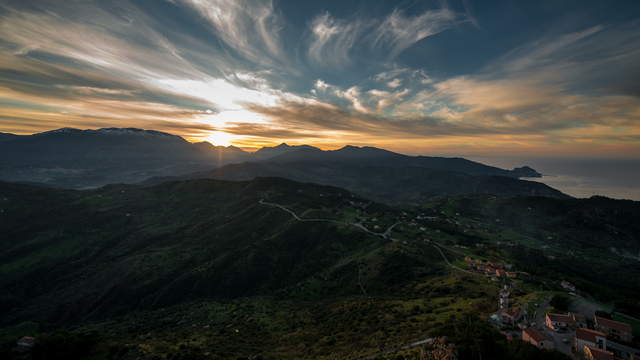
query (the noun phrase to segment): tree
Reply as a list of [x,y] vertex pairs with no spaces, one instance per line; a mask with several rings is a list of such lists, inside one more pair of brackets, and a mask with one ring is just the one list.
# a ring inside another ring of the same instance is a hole
[[571,304],[572,300],[568,297],[565,295],[554,295],[550,302],[551,306],[555,308],[560,311],[568,311],[568,309]]

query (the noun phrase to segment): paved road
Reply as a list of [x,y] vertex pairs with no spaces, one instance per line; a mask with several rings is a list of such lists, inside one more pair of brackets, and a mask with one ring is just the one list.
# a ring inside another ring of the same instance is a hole
[[[279,204],[275,203],[267,202],[262,199],[258,201],[260,204],[269,206],[276,207],[290,214],[295,220],[303,222],[329,222],[349,226],[353,226],[372,235],[381,237],[393,241],[398,241],[395,239],[390,237],[390,234],[394,227],[401,223],[400,221],[397,222],[388,227],[385,232],[381,233],[372,231],[368,229],[361,223],[349,223],[330,219],[304,218],[299,217],[295,212]],[[427,241],[432,244],[441,255],[445,262],[451,267],[460,271],[471,274],[477,274],[475,273],[461,268],[452,264],[441,249],[443,246],[431,240]]]
[[536,320],[534,320],[536,324],[536,328],[541,329],[545,328],[545,311],[549,306],[551,297],[547,297],[539,306],[536,310],[534,318]]
[[430,241],[432,245],[436,248],[443,258],[446,263],[451,267],[466,273],[475,274],[474,272],[466,270],[452,264],[447,258],[444,253],[441,249],[441,245],[433,241]]
[[571,348],[572,344],[572,340],[575,335],[575,331],[569,330],[567,332],[561,333],[553,331],[545,327],[545,332],[549,337],[553,339],[555,349],[573,358]]
[[547,336],[553,340],[554,346],[555,349],[573,358],[572,349],[571,351],[572,342],[575,332],[570,330],[563,333],[553,331],[545,326],[545,312],[549,305],[551,297],[547,297],[539,306],[536,311],[535,316],[536,328],[543,331]]
[[264,201],[262,198],[259,202],[260,204],[269,206],[276,207],[290,214],[295,220],[303,222],[328,222],[348,226],[353,226],[372,235],[377,236],[393,241],[398,241],[390,237],[390,234],[393,228],[401,222],[396,222],[388,228],[382,233],[372,231],[368,229],[360,223],[349,223],[331,219],[307,218],[303,218],[299,217],[296,213],[289,209],[279,204]]

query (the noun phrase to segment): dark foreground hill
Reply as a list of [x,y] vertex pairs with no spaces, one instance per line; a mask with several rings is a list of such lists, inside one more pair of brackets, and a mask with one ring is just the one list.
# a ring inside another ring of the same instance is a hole
[[[89,319],[100,319],[138,309],[148,309],[203,298],[230,299],[244,296],[271,295],[288,289],[319,274],[326,276],[353,267],[354,254],[364,255],[388,242],[352,227],[325,222],[300,222],[281,209],[260,204],[259,200],[265,198],[300,209],[326,207],[327,217],[349,201],[360,201],[344,190],[334,188],[294,183],[283,179],[257,179],[250,182],[231,182],[204,180],[167,183],[151,187],[114,185],[91,191],[56,190],[4,183],[0,185],[1,222],[0,285],[2,292],[0,304],[4,322],[27,318],[47,322],[66,324]],[[340,278],[344,286],[335,288],[337,293],[359,291],[356,286],[347,286],[358,274],[354,273]]]
[[502,285],[463,267],[465,254],[513,264],[520,275],[514,297],[525,303],[559,288],[559,280],[567,279],[577,284],[581,292],[635,311],[640,267],[632,254],[638,251],[637,203],[599,198],[586,200],[527,197],[460,196],[434,198],[417,208],[395,209],[357,197],[346,190],[276,178],[261,178],[238,182],[205,179],[169,182],[155,185],[112,185],[92,190],[65,190],[0,182],[0,355],[9,354],[17,336],[35,335],[41,340],[40,351],[63,358],[152,359],[160,358],[227,359],[250,358],[279,359],[362,358],[433,336],[446,335],[455,340],[462,358],[527,359],[559,357],[519,343],[508,343],[485,321],[497,307],[497,294]]

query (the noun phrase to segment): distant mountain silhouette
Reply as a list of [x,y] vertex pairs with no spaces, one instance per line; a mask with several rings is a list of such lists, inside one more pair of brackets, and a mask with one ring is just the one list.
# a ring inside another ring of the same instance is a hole
[[282,163],[291,163],[303,161],[308,162],[353,164],[361,166],[365,165],[386,166],[395,168],[406,167],[420,167],[434,170],[453,171],[473,175],[492,175],[512,177],[537,177],[542,176],[531,168],[526,166],[512,170],[506,170],[461,158],[418,156],[409,156],[374,147],[359,147],[348,145],[340,149],[332,151],[321,151],[317,148],[309,147],[291,148],[280,155],[272,157],[268,161]]
[[309,152],[321,152],[321,150],[315,147],[308,145],[296,145],[292,146],[285,143],[283,143],[274,147],[264,147],[260,149],[254,153],[252,159],[255,160],[260,160],[269,159],[278,156],[283,155],[302,150],[306,153]]
[[90,187],[113,183],[137,182],[152,176],[163,176],[181,174],[207,169],[242,160],[249,154],[235,147],[225,147],[191,143],[178,136],[156,131],[127,128],[107,128],[95,130],[82,130],[71,128],[63,128],[32,135],[19,136],[3,134],[0,139],[0,179],[11,181],[37,182],[66,187]]
[[509,195],[537,195],[563,197],[562,193],[543,184],[521,181],[516,178],[540,175],[528,166],[508,171],[461,158],[409,156],[373,147],[346,146],[338,150],[324,151],[310,145],[289,145],[284,143],[273,147],[264,147],[253,153],[231,146],[216,146],[207,142],[191,143],[178,136],[156,131],[131,128],[106,128],[94,130],[82,130],[71,128],[64,128],[37,134],[20,136],[9,134],[0,134],[0,180],[30,183],[42,183],[59,187],[78,188],[94,187],[114,183],[136,183],[152,178],[149,182],[158,182],[171,178],[212,178],[234,180],[250,180],[256,177],[275,176],[296,180],[343,187],[362,195],[384,202],[414,202],[437,195],[450,194],[487,193]]
[[14,134],[8,133],[1,133],[0,131],[0,141],[4,141],[16,138],[19,136]]
[[[257,177],[281,177],[299,181],[342,187],[365,197],[389,204],[419,203],[434,196],[468,194],[489,194],[515,196],[520,195],[565,198],[570,197],[540,182],[518,180],[519,176],[540,176],[536,171],[528,167],[511,170],[506,170],[459,158],[408,156],[377,148],[348,146],[332,151],[323,151],[310,147],[293,149],[281,146],[289,150],[269,159],[227,165],[204,172],[200,172],[171,179],[208,178],[230,180],[250,180]],[[152,178],[146,183],[158,183],[169,180],[168,178]]]

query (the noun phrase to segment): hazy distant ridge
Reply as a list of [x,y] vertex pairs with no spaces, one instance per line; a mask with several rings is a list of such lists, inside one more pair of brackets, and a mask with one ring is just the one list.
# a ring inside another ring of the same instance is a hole
[[294,145],[282,144],[272,147],[264,147],[253,153],[231,146],[215,146],[207,142],[191,143],[178,136],[157,131],[132,128],[106,128],[94,130],[82,130],[71,128],[63,128],[31,135],[0,134],[0,180],[39,183],[71,188],[95,187],[113,183],[136,183],[149,178],[180,177],[209,177],[237,180],[248,180],[261,176],[277,176],[301,181],[340,186],[383,201],[388,199],[406,201],[417,198],[442,194],[478,193],[561,196],[559,192],[538,183],[521,182],[516,178],[539,176],[536,171],[528,167],[506,170],[461,158],[453,158],[405,155],[373,147],[358,147],[349,145],[337,150],[325,151],[309,145]]

